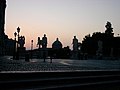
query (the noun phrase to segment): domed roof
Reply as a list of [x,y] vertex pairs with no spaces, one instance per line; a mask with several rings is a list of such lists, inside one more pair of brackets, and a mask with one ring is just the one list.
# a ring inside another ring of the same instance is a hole
[[58,37],[55,42],[52,44],[52,48],[57,49],[61,49],[62,48],[62,44],[58,39]]

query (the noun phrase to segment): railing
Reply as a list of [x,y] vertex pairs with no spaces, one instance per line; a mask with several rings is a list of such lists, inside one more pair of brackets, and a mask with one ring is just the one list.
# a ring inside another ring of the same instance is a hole
[[112,90],[119,90],[120,88],[120,71],[80,71],[78,72],[38,72],[30,73],[32,72],[26,73],[1,73],[0,79],[0,90],[20,90],[18,89],[25,90],[58,90],[58,89],[65,90],[78,90],[82,89],[89,90],[107,90],[107,89]]

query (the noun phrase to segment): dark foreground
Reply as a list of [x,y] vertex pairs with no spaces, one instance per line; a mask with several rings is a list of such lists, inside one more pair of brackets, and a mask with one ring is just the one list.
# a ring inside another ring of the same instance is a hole
[[59,90],[57,89],[64,90],[120,90],[120,61],[118,60],[113,61],[107,60],[83,60],[54,60],[54,58],[52,63],[51,64],[49,60],[46,60],[46,62],[43,62],[43,60],[34,59],[29,62],[25,62],[25,60],[20,60],[18,61],[9,59],[9,57],[1,57],[0,60],[0,71],[1,69],[0,78],[0,90]]
[[80,71],[78,72],[40,72],[18,73],[1,73],[0,79],[0,90],[59,90],[57,89],[64,90],[120,90],[120,71]]

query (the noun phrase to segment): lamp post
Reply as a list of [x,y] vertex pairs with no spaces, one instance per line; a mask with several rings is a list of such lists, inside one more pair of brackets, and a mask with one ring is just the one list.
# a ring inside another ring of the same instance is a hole
[[120,34],[118,34],[118,38],[119,36]]
[[14,36],[15,36],[14,47],[13,59],[14,61],[16,58],[16,39],[17,33],[15,31]]
[[31,58],[32,60],[32,56],[33,44],[33,40],[31,40]]
[[19,42],[19,37],[20,29],[18,26],[17,30],[18,34],[18,40]]
[[19,46],[18,48],[19,42],[19,38],[20,28],[18,26],[17,30],[18,36],[17,48],[17,52],[16,59],[19,60]]

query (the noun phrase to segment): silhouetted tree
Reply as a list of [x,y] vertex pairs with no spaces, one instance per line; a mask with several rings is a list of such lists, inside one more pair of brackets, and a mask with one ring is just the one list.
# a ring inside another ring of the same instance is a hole
[[103,51],[102,53],[106,56],[109,56],[110,55],[111,49],[113,46],[114,41],[113,38],[114,40],[113,34],[114,36],[112,25],[110,22],[107,22],[106,26],[105,24],[106,29],[105,33],[98,32],[94,32],[91,37],[90,35],[85,36],[85,37],[82,42],[82,46],[81,49],[83,53],[88,53],[88,55],[96,55],[96,53],[98,49],[99,48],[98,43],[100,40],[103,44],[102,45],[103,49],[102,47]]

